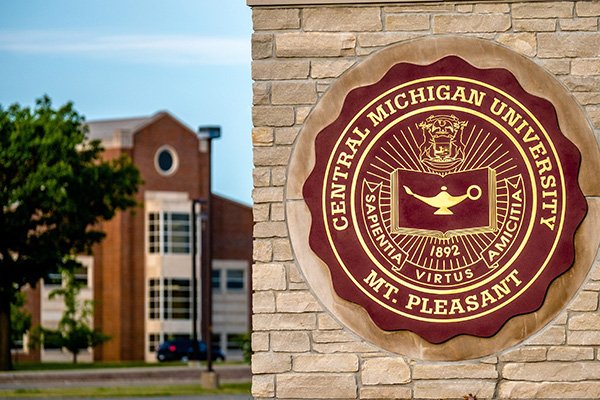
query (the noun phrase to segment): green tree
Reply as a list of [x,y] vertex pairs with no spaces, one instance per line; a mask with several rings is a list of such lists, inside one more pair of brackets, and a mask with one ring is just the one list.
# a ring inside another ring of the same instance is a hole
[[74,110],[71,102],[55,110],[47,96],[37,100],[33,109],[15,104],[5,109],[0,105],[0,336],[0,370],[11,369],[10,344],[10,306],[20,288],[27,284],[34,286],[46,273],[59,267],[72,270],[76,264],[74,255],[91,252],[92,245],[99,242],[105,235],[99,228],[99,222],[111,219],[116,212],[136,205],[134,197],[141,181],[139,172],[129,158],[123,157],[107,161],[101,159],[102,150],[100,142],[87,140],[84,118]]
[[72,271],[67,270],[63,272],[64,282],[63,286],[50,292],[49,296],[50,300],[60,296],[64,298],[65,310],[59,323],[57,331],[44,330],[45,335],[50,334],[58,338],[60,346],[66,348],[73,356],[73,363],[77,363],[77,357],[81,350],[96,346],[111,338],[97,329],[91,329],[91,318],[93,315],[93,300],[80,300],[79,295],[81,290],[82,284],[76,281],[75,276]]

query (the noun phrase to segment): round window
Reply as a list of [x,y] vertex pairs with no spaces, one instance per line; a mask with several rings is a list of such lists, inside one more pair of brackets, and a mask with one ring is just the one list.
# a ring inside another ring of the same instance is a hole
[[177,155],[175,151],[172,147],[168,146],[163,146],[156,152],[155,159],[155,166],[158,172],[162,175],[169,175],[173,174],[176,170],[178,166],[178,160]]

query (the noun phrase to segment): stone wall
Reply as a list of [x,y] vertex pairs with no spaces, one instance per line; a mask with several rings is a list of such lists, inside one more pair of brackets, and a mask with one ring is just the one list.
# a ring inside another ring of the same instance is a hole
[[583,108],[598,137],[600,130],[600,1],[562,2],[462,2],[408,3],[355,6],[253,7],[252,69],[253,85],[254,202],[253,345],[253,396],[258,399],[327,398],[353,399],[442,398],[461,398],[471,392],[481,398],[600,398],[600,261],[596,260],[587,279],[568,307],[550,324],[520,345],[482,359],[457,362],[429,362],[388,353],[363,340],[336,321],[313,295],[296,263],[289,239],[284,204],[288,162],[297,136],[311,110],[337,77],[372,53],[388,45],[426,35],[462,34],[492,40],[525,55],[555,75],[573,95]]

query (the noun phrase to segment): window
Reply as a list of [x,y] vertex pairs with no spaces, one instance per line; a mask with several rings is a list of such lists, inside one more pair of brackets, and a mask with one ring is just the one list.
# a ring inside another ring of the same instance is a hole
[[152,212],[148,214],[148,249],[149,253],[154,254],[160,253],[162,248],[163,254],[189,254],[191,241],[190,234],[190,213],[162,212],[164,213]]
[[244,271],[239,269],[227,269],[226,272],[226,284],[227,290],[235,291],[239,291],[244,289]]
[[160,214],[157,212],[153,212],[148,214],[148,237],[149,253],[160,253]]
[[164,287],[163,291],[164,295],[163,302],[164,308],[163,306],[164,319],[191,319],[191,295],[190,293],[191,287],[189,279],[164,279]]
[[212,280],[211,278],[213,292],[214,291],[220,291],[221,289],[221,270],[217,269],[213,269],[212,272]]
[[227,337],[227,350],[242,350],[242,346],[243,344],[246,340],[244,335],[242,334],[227,334],[226,339]]
[[155,352],[158,348],[158,346],[162,343],[161,336],[159,333],[150,333],[148,336],[148,351],[151,352]]
[[149,315],[149,319],[160,319],[160,280],[155,278],[149,280],[149,305],[148,309]]
[[185,254],[190,253],[190,215],[187,213],[168,213],[163,213],[164,221],[164,236],[163,249],[164,253],[183,253]]
[[152,320],[165,319],[191,319],[191,285],[189,279],[168,278],[162,279],[162,288],[160,278],[150,278],[148,288],[149,292],[148,301],[148,318]]
[[84,266],[80,266],[82,267],[77,267],[73,270],[74,278],[75,281],[85,287],[89,286],[88,285],[88,268]]
[[156,169],[161,175],[166,176],[173,174],[177,170],[178,164],[178,159],[176,151],[172,147],[165,145],[158,149],[155,155],[155,159],[154,160]]
[[61,286],[62,284],[62,272],[58,269],[60,268],[56,267],[49,271],[44,277],[44,285],[49,286]]

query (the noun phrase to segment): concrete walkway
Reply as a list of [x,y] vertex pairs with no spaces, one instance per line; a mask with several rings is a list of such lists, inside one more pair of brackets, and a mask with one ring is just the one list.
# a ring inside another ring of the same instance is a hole
[[[203,366],[176,366],[174,367],[153,367],[119,368],[71,370],[0,372],[0,389],[6,389],[68,387],[136,386],[155,385],[188,384],[200,383],[200,373],[207,369]],[[218,376],[221,383],[249,382],[252,378],[249,365],[215,365],[214,369]]]

